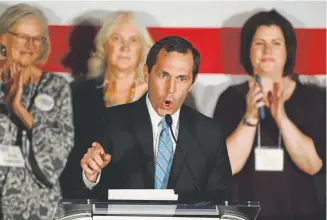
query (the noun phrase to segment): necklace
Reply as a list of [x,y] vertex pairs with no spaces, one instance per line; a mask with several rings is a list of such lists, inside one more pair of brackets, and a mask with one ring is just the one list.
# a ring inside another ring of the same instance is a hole
[[[105,88],[104,97],[104,103],[106,107],[107,108],[113,106],[117,105],[115,104],[117,103],[112,102],[110,98],[110,90],[107,86],[107,88]],[[133,102],[135,95],[135,90],[136,86],[135,79],[132,85],[129,90],[128,98],[126,103],[130,103]]]

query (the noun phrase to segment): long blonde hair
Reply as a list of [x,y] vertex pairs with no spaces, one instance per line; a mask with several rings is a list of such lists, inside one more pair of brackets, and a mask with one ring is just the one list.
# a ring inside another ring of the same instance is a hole
[[91,56],[88,61],[88,69],[87,78],[96,78],[105,74],[107,67],[107,60],[105,50],[105,45],[109,37],[113,31],[122,19],[127,19],[130,24],[136,29],[138,30],[142,43],[142,53],[136,70],[137,78],[138,79],[143,81],[144,79],[143,68],[148,52],[153,45],[153,41],[147,29],[138,22],[134,13],[132,12],[117,12],[115,15],[106,19],[104,23],[98,33],[95,39],[95,52],[91,54]]

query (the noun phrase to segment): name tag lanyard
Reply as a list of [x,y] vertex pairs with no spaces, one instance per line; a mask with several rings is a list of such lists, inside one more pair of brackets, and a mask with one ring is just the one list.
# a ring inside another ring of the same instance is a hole
[[[257,132],[257,148],[260,148],[258,149],[262,148],[261,141],[261,128],[260,124],[261,125],[259,121]],[[281,149],[281,134],[279,130],[278,135],[278,149]]]
[[[29,86],[30,87],[29,90],[27,107],[27,111],[30,112],[32,105],[33,107],[33,102],[37,94],[42,81],[44,78],[45,74],[43,72],[39,81],[36,86],[32,83],[32,79],[31,77],[31,82]],[[21,143],[20,138],[21,138],[25,139],[23,140],[26,144],[26,130],[25,130],[20,127],[18,127],[16,141],[15,145],[21,146]],[[7,109],[7,115],[10,119],[12,114],[11,109],[10,110],[8,106]],[[3,138],[0,144],[3,143],[4,139]],[[23,134],[20,134],[21,133]]]
[[[29,89],[27,109],[28,111],[29,112],[33,104],[33,102],[36,96],[42,81],[44,78],[45,74],[43,72],[39,81],[35,87],[32,82]],[[26,130],[24,130],[20,127],[18,127],[17,135],[16,140],[16,145],[20,146],[23,154],[23,158],[27,156],[27,152],[24,152],[24,149],[21,147],[22,141],[25,142],[27,149],[28,147],[27,151],[31,151],[31,149],[28,143],[26,135]],[[11,117],[11,109],[8,108],[10,107],[5,106],[7,109],[7,115],[10,119]],[[5,176],[4,178],[6,181],[9,170],[8,168],[5,173]],[[32,173],[34,172],[27,167],[26,166],[28,172]],[[4,141],[5,134],[4,132],[4,136],[1,142],[2,144]],[[32,178],[35,179],[33,176],[32,174]]]

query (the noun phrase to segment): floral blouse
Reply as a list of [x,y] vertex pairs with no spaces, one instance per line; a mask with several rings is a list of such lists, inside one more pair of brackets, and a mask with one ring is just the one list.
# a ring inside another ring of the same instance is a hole
[[0,214],[1,219],[6,220],[31,219],[36,220],[41,219],[47,220],[52,219],[58,200],[61,199],[61,191],[59,182],[59,178],[66,164],[68,156],[73,147],[74,134],[72,104],[70,87],[67,81],[62,77],[58,75],[44,72],[39,83],[33,83],[24,85],[22,103],[33,116],[33,128],[29,131],[25,129],[21,122],[5,105],[5,95],[2,89],[2,85],[0,82],[0,144],[10,146],[19,146],[21,150],[25,163],[25,167],[8,167],[0,166],[0,199],[1,203]]

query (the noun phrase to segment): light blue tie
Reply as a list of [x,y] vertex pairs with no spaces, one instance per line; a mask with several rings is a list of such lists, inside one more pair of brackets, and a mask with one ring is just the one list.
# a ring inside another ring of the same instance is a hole
[[160,134],[158,145],[158,150],[156,159],[155,176],[155,188],[158,189],[165,189],[167,188],[170,171],[173,159],[173,145],[172,141],[170,137],[169,127],[164,118],[162,121],[162,130]]

